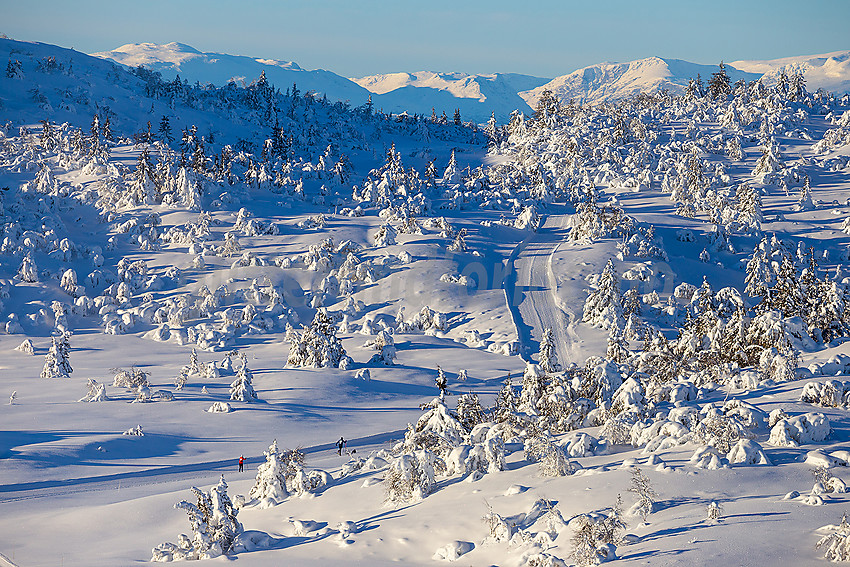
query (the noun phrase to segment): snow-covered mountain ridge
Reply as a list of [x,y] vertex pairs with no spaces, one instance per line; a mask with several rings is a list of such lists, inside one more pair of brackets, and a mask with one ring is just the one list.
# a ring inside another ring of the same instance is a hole
[[91,54],[131,67],[140,65],[162,74],[163,78],[172,80],[178,75],[191,83],[212,84],[222,86],[232,80],[239,84],[243,82],[249,83],[265,72],[269,81],[283,91],[296,83],[301,91],[311,91],[326,95],[332,100],[348,100],[355,106],[365,103],[370,92],[346,78],[325,70],[304,70],[295,62],[215,53],[204,53],[182,43],[173,42],[163,45],[148,43],[127,44],[110,51]]
[[[582,104],[618,101],[640,93],[653,94],[666,90],[673,94],[682,94],[691,78],[699,76],[705,81],[719,68],[715,65],[702,65],[680,60],[651,57],[624,63],[603,63],[586,67],[555,79],[530,91],[518,93],[531,107],[535,106],[543,91],[549,90],[562,102],[573,100]],[[733,82],[742,79],[751,82],[760,78],[758,74],[742,72],[727,65],[727,72]]]
[[[375,107],[387,112],[431,115],[432,109],[439,115],[444,112],[451,118],[454,110],[459,109],[463,119],[483,123],[494,112],[499,122],[505,122],[514,109],[530,115],[543,90],[551,90],[563,103],[572,100],[589,104],[621,100],[638,93],[656,93],[666,89],[673,94],[682,94],[690,79],[700,75],[705,81],[719,68],[715,65],[704,65],[671,58],[651,57],[623,63],[599,63],[550,79],[512,73],[481,74],[445,73],[426,71],[379,74],[349,79],[325,70],[308,71],[289,61],[201,52],[182,43],[163,44],[139,43],[124,45],[112,51],[93,54],[130,66],[141,65],[161,73],[171,80],[178,74],[189,81],[222,85],[231,80],[251,82],[264,70],[270,82],[283,89],[297,83],[299,88],[325,94],[333,100],[349,100],[354,106],[363,104],[371,93]],[[841,51],[822,55],[802,56],[763,61],[736,61],[726,65],[731,81],[764,79],[769,83],[774,82],[780,71],[804,73],[810,91],[820,88],[836,92],[850,91],[850,51]]]

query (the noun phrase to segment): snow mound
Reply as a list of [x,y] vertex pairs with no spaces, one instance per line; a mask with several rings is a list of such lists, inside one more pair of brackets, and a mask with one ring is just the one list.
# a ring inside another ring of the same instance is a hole
[[465,554],[473,550],[475,545],[471,542],[461,541],[454,541],[438,549],[431,559],[451,562],[455,561]]

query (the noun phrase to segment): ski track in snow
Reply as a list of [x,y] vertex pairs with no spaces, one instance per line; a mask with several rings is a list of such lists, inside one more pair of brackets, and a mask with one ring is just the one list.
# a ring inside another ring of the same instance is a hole
[[[114,491],[123,488],[162,484],[201,479],[207,484],[214,484],[220,475],[234,472],[236,459],[226,459],[200,462],[189,464],[154,467],[138,471],[92,476],[61,480],[52,480],[0,485],[0,504],[9,502],[88,492]],[[404,436],[404,430],[396,430],[348,440],[348,447],[353,448],[379,445]],[[306,456],[326,451],[336,451],[336,443],[326,443],[302,448]],[[265,456],[245,457],[246,470],[250,470],[249,465],[258,465],[265,462]],[[0,555],[0,567],[4,558]]]
[[520,345],[520,354],[527,362],[539,349],[539,343],[545,328],[552,328],[555,341],[555,347],[559,362],[564,366],[572,359],[576,318],[557,297],[557,283],[552,266],[552,257],[566,236],[569,224],[570,214],[548,214],[538,230],[516,247],[509,258],[508,274],[504,286],[507,305],[512,315]]

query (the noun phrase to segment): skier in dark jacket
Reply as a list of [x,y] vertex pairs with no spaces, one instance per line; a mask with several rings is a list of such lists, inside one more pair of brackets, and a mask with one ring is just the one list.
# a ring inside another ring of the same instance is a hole
[[339,437],[341,438],[337,441],[338,453],[341,456],[343,448],[344,448],[347,442],[346,441],[343,437]]

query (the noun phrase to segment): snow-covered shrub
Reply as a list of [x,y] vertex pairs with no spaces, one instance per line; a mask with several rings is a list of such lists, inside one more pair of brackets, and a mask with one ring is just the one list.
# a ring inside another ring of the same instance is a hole
[[454,541],[438,549],[431,559],[444,561],[453,562],[472,550],[474,546],[471,542],[459,541]]
[[132,367],[128,370],[117,368],[112,370],[115,372],[113,379],[112,387],[117,387],[124,388],[128,390],[136,390],[142,387],[148,387],[148,373],[135,367]]
[[816,549],[823,549],[825,558],[833,562],[844,561],[850,561],[850,523],[848,523],[846,512],[842,517],[840,524],[837,526],[830,526],[826,527],[830,532],[819,540],[816,545]]
[[108,399],[106,392],[105,384],[100,384],[95,380],[90,378],[87,383],[88,391],[86,395],[78,401],[81,402],[98,402],[107,401]]
[[141,425],[137,425],[137,426],[129,429],[123,432],[122,435],[129,436],[145,436]]
[[829,420],[823,413],[807,413],[794,417],[781,419],[772,427],[768,443],[777,446],[788,446],[795,447],[799,445],[822,441],[828,438],[831,432],[831,426]]
[[590,567],[616,559],[616,545],[620,543],[621,538],[620,533],[627,527],[622,518],[622,514],[620,500],[618,495],[617,505],[607,513],[580,514],[570,521],[570,526],[573,530],[571,555],[576,562],[576,567]]
[[374,340],[367,342],[364,346],[370,346],[379,351],[371,357],[369,364],[393,365],[396,357],[396,349],[393,337],[387,330],[380,330]]
[[209,413],[228,413],[232,411],[232,408],[228,402],[215,401],[206,411]]
[[845,383],[837,380],[831,380],[824,382],[809,382],[804,385],[800,398],[800,401],[824,407],[839,407],[843,405],[845,393],[848,389]]
[[414,452],[402,454],[392,462],[385,476],[384,481],[387,502],[396,503],[405,502],[413,500],[420,500],[432,492],[435,486],[434,455],[431,451],[425,449]]
[[717,522],[721,520],[722,514],[722,507],[715,501],[711,501],[706,508],[706,515],[707,519],[711,522]]
[[15,350],[22,353],[30,355],[34,355],[35,350],[33,343],[31,339],[27,338],[17,347],[15,347]]
[[771,464],[766,456],[760,444],[750,439],[739,439],[731,448],[726,457],[731,464]]
[[488,531],[488,535],[485,540],[485,543],[497,543],[506,542],[510,540],[514,532],[515,526],[507,521],[500,515],[493,511],[492,507],[485,501],[487,508],[487,512],[482,518]]

